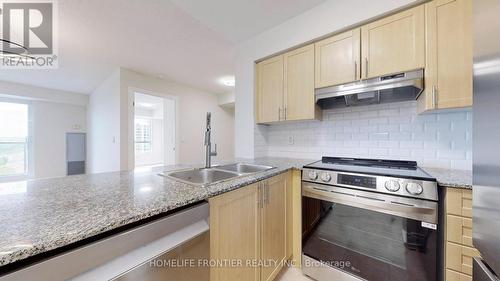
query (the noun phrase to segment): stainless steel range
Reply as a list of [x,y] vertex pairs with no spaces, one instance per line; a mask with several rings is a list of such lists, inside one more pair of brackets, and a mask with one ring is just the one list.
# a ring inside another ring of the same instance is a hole
[[440,238],[438,227],[439,216],[438,191],[436,180],[417,166],[417,162],[370,159],[353,159],[330,157],[324,157],[320,161],[304,166],[302,175],[303,215],[303,273],[317,280],[360,280],[383,281],[387,280],[410,281],[429,281],[440,280],[438,249]]

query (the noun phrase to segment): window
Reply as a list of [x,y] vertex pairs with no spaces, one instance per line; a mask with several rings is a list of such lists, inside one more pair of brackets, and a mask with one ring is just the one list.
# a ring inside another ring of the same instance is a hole
[[28,174],[28,112],[28,105],[26,104],[5,102],[0,102],[0,177],[15,176],[22,176]]
[[136,118],[134,124],[135,122],[135,152],[152,152],[152,123],[150,119]]

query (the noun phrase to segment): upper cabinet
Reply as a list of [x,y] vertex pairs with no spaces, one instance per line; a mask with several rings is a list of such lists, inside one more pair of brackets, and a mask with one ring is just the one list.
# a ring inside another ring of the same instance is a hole
[[394,73],[422,68],[425,66],[425,25],[424,6],[418,6],[357,28],[331,37],[315,43],[315,88],[321,88]]
[[419,112],[431,110],[472,106],[473,55],[472,50],[472,0],[437,0],[425,4],[426,16],[426,61],[425,78],[426,88],[424,93],[419,97],[418,104]]
[[425,35],[424,8],[422,5],[413,8],[365,25],[361,27],[362,61],[362,78],[370,78],[398,72],[424,68],[425,64]]
[[283,120],[302,120],[315,119],[320,118],[316,115],[320,112],[315,103],[314,86],[314,45],[309,45],[290,52],[289,52],[284,55],[284,100],[285,98]]
[[257,78],[256,83],[257,94],[256,99],[256,112],[257,122],[262,123],[267,123],[281,120],[283,105],[284,74],[283,55],[280,55],[261,62],[257,64],[256,69],[257,70],[256,75]]
[[360,69],[361,65],[360,58],[360,44],[361,40],[359,28],[336,35],[318,42],[314,44],[315,48],[315,87],[319,88],[346,83],[355,81],[361,79],[361,74]]
[[256,67],[256,118],[258,123],[270,123],[279,121],[304,120],[318,119],[320,111],[315,103],[314,92],[314,45],[309,45],[258,63]]
[[418,99],[418,112],[440,109],[472,106],[472,0],[434,0],[350,30],[271,58],[258,63],[256,69],[256,117],[258,123],[270,123],[282,121],[320,119],[321,112],[315,102],[315,89],[348,83],[365,79],[388,75],[419,69],[425,69],[425,89]]

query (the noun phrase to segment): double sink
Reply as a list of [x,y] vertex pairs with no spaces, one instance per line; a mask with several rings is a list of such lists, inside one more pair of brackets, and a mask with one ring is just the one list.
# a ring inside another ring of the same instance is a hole
[[174,171],[160,173],[159,175],[190,184],[195,185],[199,185],[201,186],[220,182],[238,177],[269,170],[275,168],[270,166],[240,163],[227,164],[229,165],[214,166],[210,168],[198,168]]

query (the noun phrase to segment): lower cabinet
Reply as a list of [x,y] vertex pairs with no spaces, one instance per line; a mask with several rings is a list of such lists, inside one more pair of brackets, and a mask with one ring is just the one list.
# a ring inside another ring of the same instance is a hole
[[286,176],[283,174],[274,177],[262,182],[263,188],[263,202],[261,212],[261,259],[264,263],[261,269],[261,280],[266,281],[273,280],[280,271],[286,258],[287,248],[287,223],[286,208],[287,204],[286,200],[287,186]]
[[446,223],[445,246],[445,268],[446,281],[472,281],[472,263],[474,257],[479,256],[479,252],[473,247],[472,240],[472,190],[452,188],[446,188],[445,205],[446,214],[445,219]]
[[287,232],[287,224],[289,220],[287,214],[288,201],[291,196],[287,196],[289,179],[289,173],[284,173],[262,181],[209,199],[210,207],[210,230],[211,262],[215,264],[211,268],[211,281],[218,281],[247,280],[262,281],[273,280],[278,274],[282,268],[285,260],[289,258],[290,241]]

